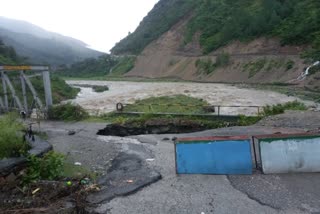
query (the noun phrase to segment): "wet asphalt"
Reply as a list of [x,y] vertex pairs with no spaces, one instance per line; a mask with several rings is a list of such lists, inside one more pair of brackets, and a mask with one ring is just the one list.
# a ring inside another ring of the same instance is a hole
[[[95,208],[91,211],[97,213],[113,213],[117,214],[128,213],[135,213],[139,214],[148,213],[197,213],[201,214],[216,213],[294,213],[320,213],[320,173],[285,175],[264,175],[258,172],[249,176],[195,175],[175,175],[174,144],[170,139],[174,137],[226,135],[253,134],[263,134],[279,132],[296,132],[302,130],[297,128],[292,129],[267,127],[234,127],[188,134],[170,135],[151,135],[124,137],[96,136],[98,130],[104,128],[106,124],[100,123],[81,123],[43,122],[40,129],[48,133],[48,141],[53,145],[54,149],[67,155],[70,161],[80,162],[85,166],[100,174],[101,192],[88,197],[89,202],[95,204]],[[70,130],[76,131],[75,135],[67,135]]]

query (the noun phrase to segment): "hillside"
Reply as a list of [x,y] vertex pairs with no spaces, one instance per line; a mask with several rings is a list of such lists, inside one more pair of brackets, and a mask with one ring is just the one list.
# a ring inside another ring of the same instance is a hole
[[21,61],[20,57],[17,54],[13,47],[7,46],[6,46],[0,38],[0,64],[11,65],[13,65],[19,63],[19,61]]
[[[313,0],[300,1],[296,0],[213,0],[209,1],[205,0],[184,1],[174,0],[161,0],[143,20],[135,31],[116,45],[111,51],[115,54],[139,54],[135,63],[135,67],[125,75],[153,78],[171,77],[190,80],[217,82],[238,82],[267,83],[286,82],[298,77],[303,70],[312,62],[320,59],[320,2]],[[318,85],[318,73],[315,73],[316,78],[311,80],[312,84]]]
[[14,47],[17,53],[22,56],[27,56],[30,62],[37,64],[48,64],[53,65],[70,64],[87,58],[100,56],[103,53],[87,48],[86,44],[81,41],[68,37],[63,36],[56,33],[50,32],[27,22],[9,19],[0,16],[0,36],[5,44]]

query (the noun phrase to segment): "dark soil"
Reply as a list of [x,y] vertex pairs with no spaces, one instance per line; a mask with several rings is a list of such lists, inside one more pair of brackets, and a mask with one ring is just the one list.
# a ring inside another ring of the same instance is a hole
[[171,134],[184,133],[188,133],[206,130],[208,128],[203,124],[196,121],[186,120],[172,119],[174,120],[166,119],[153,119],[145,122],[143,124],[139,123],[126,123],[122,125],[120,124],[112,124],[108,125],[103,129],[98,131],[98,135],[114,136],[118,136],[122,137],[135,135],[152,134]]
[[0,183],[0,213],[70,213],[83,213],[87,205],[86,202],[86,195],[92,190],[88,186],[80,185],[80,181],[73,180],[71,185],[67,185],[65,181],[40,181],[23,187],[16,183]]

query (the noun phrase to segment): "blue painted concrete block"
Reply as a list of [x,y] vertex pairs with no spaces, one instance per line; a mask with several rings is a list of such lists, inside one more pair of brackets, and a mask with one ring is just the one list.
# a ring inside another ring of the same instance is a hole
[[252,174],[253,163],[252,162],[250,139],[228,139],[212,140],[206,141],[193,139],[189,141],[179,141],[175,144],[176,148],[176,169],[178,174],[248,174]]

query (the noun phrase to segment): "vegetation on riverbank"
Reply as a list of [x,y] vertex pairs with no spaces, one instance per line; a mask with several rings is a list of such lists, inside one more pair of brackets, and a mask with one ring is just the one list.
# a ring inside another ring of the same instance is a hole
[[0,117],[0,150],[0,159],[4,158],[13,157],[18,157],[26,153],[30,147],[28,143],[27,142],[23,140],[23,132],[24,127],[21,123],[17,121],[18,116],[14,114],[11,113]]
[[109,74],[110,69],[116,65],[118,64],[118,59],[115,57],[108,54],[106,54],[96,58],[89,58],[82,61],[78,62],[75,63],[70,66],[66,66],[60,67],[57,73],[59,75],[65,77],[80,77],[85,78],[96,77],[105,76]]
[[74,121],[78,121],[83,120],[89,117],[89,115],[81,106],[72,104],[69,101],[68,103],[57,105],[52,107],[49,112],[48,115],[50,119],[55,120]]
[[56,73],[58,75],[64,78],[74,78],[95,79],[101,79],[105,80],[108,77],[120,77],[124,74],[130,71],[134,66],[136,58],[133,56],[118,57],[106,54],[97,58],[91,58],[75,63],[68,67],[66,66],[60,67]]
[[312,90],[307,87],[303,88],[299,87],[296,87],[290,84],[280,83],[276,83],[272,84],[254,84],[246,85],[248,84],[243,85],[239,85],[239,87],[250,88],[256,89],[259,90],[268,90],[273,91],[291,96],[297,97],[301,99],[313,101],[319,103],[320,103],[320,90]]

